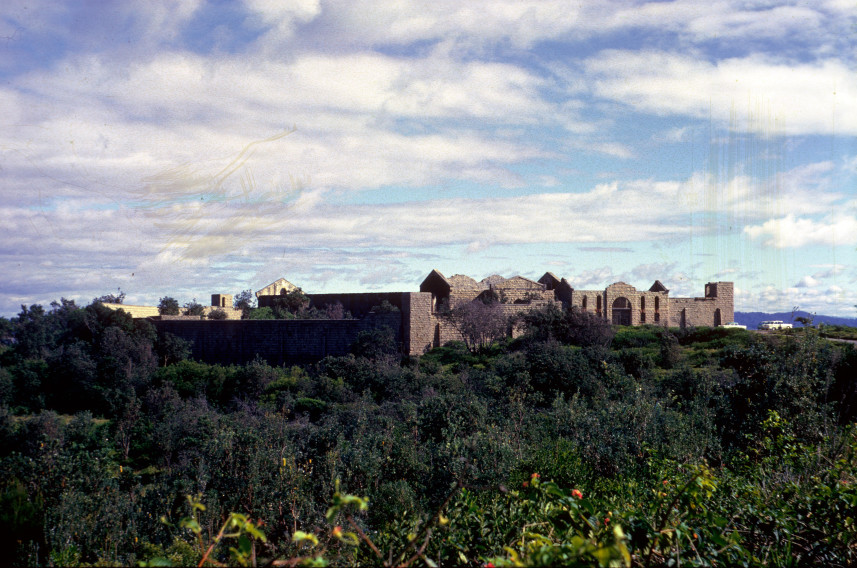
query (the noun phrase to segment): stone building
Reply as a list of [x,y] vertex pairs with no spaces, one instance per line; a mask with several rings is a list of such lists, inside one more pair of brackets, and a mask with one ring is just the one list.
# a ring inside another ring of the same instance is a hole
[[670,298],[669,290],[657,279],[648,290],[640,290],[623,282],[614,283],[601,290],[577,290],[565,279],[548,272],[537,281],[518,276],[507,279],[495,275],[478,282],[466,276],[457,275],[447,278],[434,269],[420,285],[420,294],[430,294],[429,307],[412,313],[410,345],[417,355],[421,349],[436,347],[459,337],[456,330],[443,315],[444,309],[453,309],[466,302],[481,300],[487,296],[500,302],[501,309],[509,315],[540,308],[549,303],[561,305],[563,309],[577,309],[589,312],[615,325],[658,325],[668,327],[717,326],[734,320],[733,282],[714,282],[706,284],[704,297],[691,298]]
[[[238,363],[250,361],[259,355],[273,364],[313,361],[331,355],[345,355],[360,332],[381,327],[390,328],[405,354],[416,355],[462,337],[448,316],[449,312],[470,302],[494,303],[504,315],[511,316],[553,304],[562,309],[576,309],[589,312],[615,325],[658,325],[667,327],[717,326],[734,320],[733,282],[707,282],[703,297],[673,298],[667,288],[657,280],[645,291],[623,282],[617,282],[599,290],[575,289],[566,279],[547,272],[537,281],[519,276],[509,278],[493,275],[479,281],[464,275],[445,276],[433,269],[421,283],[417,292],[306,294],[311,306],[321,309],[339,304],[350,319],[306,320],[240,320],[241,311],[232,308],[232,295],[213,293],[210,310],[221,309],[227,313],[228,321],[184,316],[158,317],[156,307],[108,305],[128,312],[135,317],[146,317],[162,332],[168,331],[193,342],[193,356],[205,361]],[[256,292],[259,307],[275,306],[278,298],[300,289],[283,278]]]

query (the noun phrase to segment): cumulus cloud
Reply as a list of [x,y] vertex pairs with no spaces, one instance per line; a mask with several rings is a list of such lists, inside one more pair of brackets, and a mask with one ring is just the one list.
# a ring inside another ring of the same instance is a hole
[[779,248],[793,248],[811,245],[836,246],[857,244],[857,217],[844,215],[833,215],[823,220],[817,220],[799,217],[791,214],[778,219],[771,219],[759,225],[752,225],[745,228],[745,232],[753,239],[762,239],[764,245]]
[[795,286],[797,288],[814,288],[819,286],[820,282],[816,279],[811,276],[807,275],[802,278]]
[[[165,2],[105,6],[56,1],[33,10],[29,1],[9,0],[0,23],[0,97],[4,126],[0,131],[0,305],[13,305],[27,293],[70,292],[77,286],[103,294],[105,284],[158,288],[168,273],[172,282],[268,283],[288,271],[331,285],[380,285],[381,271],[406,280],[420,274],[415,264],[459,255],[471,263],[496,254],[494,263],[518,272],[522,259],[569,253],[585,282],[600,286],[610,277],[647,278],[663,268],[691,288],[687,265],[642,253],[642,242],[676,244],[704,238],[707,254],[744,246],[777,248],[852,244],[857,210],[853,194],[854,156],[827,154],[841,137],[855,134],[855,79],[847,60],[851,5],[838,0],[797,7],[774,2],[751,6],[739,0],[595,3],[495,1],[418,3],[357,0],[246,1],[241,3]],[[711,128],[711,156],[679,167],[683,154],[660,156],[651,146],[669,144],[669,151],[699,153],[693,133]],[[604,274],[601,254],[640,253],[640,267]],[[788,135],[830,133],[821,155],[812,139]],[[639,38],[646,51],[631,52],[627,37]]]
[[759,55],[725,59],[712,62],[688,55],[659,51],[632,52],[625,50],[608,50],[586,61],[586,71],[593,79],[596,95],[628,105],[636,109],[661,115],[685,115],[700,118],[711,117],[734,128],[762,134],[857,134],[857,78],[848,62],[834,58],[808,63],[787,63]]

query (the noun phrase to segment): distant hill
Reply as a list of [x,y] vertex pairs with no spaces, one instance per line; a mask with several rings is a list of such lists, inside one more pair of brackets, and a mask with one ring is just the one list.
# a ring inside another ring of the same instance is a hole
[[792,323],[797,327],[801,326],[800,322],[793,321],[793,318],[802,317],[812,318],[813,323],[816,325],[823,323],[831,325],[844,325],[853,327],[857,327],[857,318],[851,318],[832,316],[816,315],[803,311],[797,311],[795,312],[768,313],[758,312],[735,312],[735,321],[740,324],[746,325],[748,329],[756,329],[761,321],[772,320],[780,320],[787,323]]

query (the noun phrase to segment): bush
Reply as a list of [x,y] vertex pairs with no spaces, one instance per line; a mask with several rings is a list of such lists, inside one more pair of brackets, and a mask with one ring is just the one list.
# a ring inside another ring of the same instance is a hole
[[165,315],[170,316],[179,315],[180,311],[180,307],[178,301],[171,297],[167,296],[160,299],[158,307],[159,313],[161,315]]

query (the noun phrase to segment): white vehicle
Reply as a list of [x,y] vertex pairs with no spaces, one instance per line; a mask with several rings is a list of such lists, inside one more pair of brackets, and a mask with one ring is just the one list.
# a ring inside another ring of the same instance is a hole
[[734,329],[741,329],[745,330],[748,328],[744,325],[738,324],[739,323],[733,321],[726,324],[723,324],[718,327],[720,327]]
[[774,320],[770,321],[763,321],[760,323],[758,328],[761,330],[789,329],[793,327],[791,323],[785,323],[779,320]]

